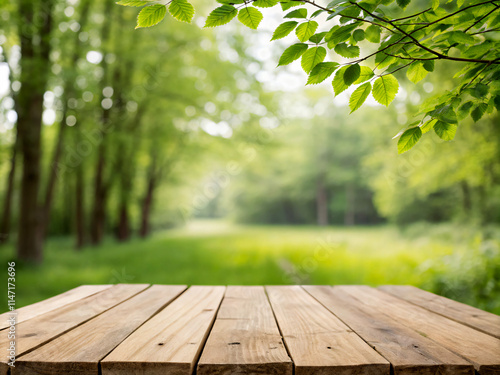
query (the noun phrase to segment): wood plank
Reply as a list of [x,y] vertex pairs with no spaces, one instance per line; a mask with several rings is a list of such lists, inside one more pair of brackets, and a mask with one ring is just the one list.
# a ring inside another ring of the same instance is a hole
[[471,327],[500,339],[500,316],[476,308],[420,289],[413,286],[400,286],[388,285],[379,287],[378,289],[431,311]]
[[[87,298],[75,302],[31,319],[21,323],[16,326],[16,344],[17,356],[24,354],[40,346],[101,313],[131,297],[147,288],[149,284],[119,284]],[[9,348],[10,342],[7,335],[0,335],[0,353],[7,353]],[[0,364],[0,372],[8,370],[7,360],[6,356],[2,356]]]
[[[47,299],[15,310],[17,314],[16,319],[17,324],[35,317],[46,313],[76,301],[87,297],[102,291],[111,287],[113,285],[82,285],[63,293]],[[0,330],[4,329],[10,326],[7,320],[11,317],[12,312],[7,312],[0,315]]]
[[186,286],[173,286],[155,285],[124,302],[108,310],[102,314],[81,325],[18,359],[14,374],[25,375],[61,375],[65,374],[98,375],[99,369],[99,361],[103,358],[142,324],[185,290]]
[[473,363],[475,369],[483,375],[500,374],[500,340],[491,336],[405,301],[376,289],[365,286],[338,286],[334,287],[344,291],[376,311],[389,317],[410,328],[421,335],[429,338]]
[[304,286],[304,289],[339,318],[365,341],[390,362],[396,375],[434,375],[438,373],[442,375],[474,375],[474,370],[472,364],[429,339],[424,337],[407,327],[367,307],[362,300],[355,298],[339,289],[326,286]]
[[390,371],[390,366],[388,362],[367,344],[354,332],[299,286],[266,286],[268,296],[289,353],[295,365],[295,375],[324,375],[328,374],[351,375],[357,374],[368,375],[376,375],[380,374],[389,375]]
[[261,374],[292,375],[293,371],[293,366],[282,341],[280,333],[271,308],[263,287],[259,286],[246,287],[230,286],[227,290],[216,319],[198,364],[197,375]]
[[193,286],[163,310],[143,325],[125,340],[105,358],[101,362],[102,375],[136,375],[140,374],[157,375],[162,374],[177,375],[192,374],[195,366],[214,320],[225,291],[225,287],[219,286]]

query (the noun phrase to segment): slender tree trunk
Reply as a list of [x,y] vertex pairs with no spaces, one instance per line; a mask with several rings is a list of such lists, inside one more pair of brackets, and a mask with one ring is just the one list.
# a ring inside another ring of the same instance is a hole
[[[102,132],[102,140],[99,146],[94,182],[94,199],[90,227],[91,245],[96,245],[100,244],[104,236],[106,216],[106,209],[108,186],[105,180],[106,150],[106,132]],[[108,41],[110,39],[112,19],[104,23],[100,38],[104,41]],[[108,65],[105,58],[103,58],[101,64],[103,71],[103,79],[101,83],[101,91],[107,86]],[[108,127],[110,119],[110,109],[103,109],[101,119],[101,123],[103,130]],[[114,5],[112,1],[106,0],[105,14],[109,17],[112,12]],[[104,95],[102,95],[101,100],[104,100]]]
[[[43,107],[43,95],[46,88],[50,63],[49,57],[50,49],[50,36],[52,25],[52,12],[53,0],[46,0],[42,2],[30,0],[20,0],[19,4],[20,22],[19,26],[21,45],[21,88],[16,98],[16,106],[18,117],[17,128],[21,154],[23,158],[23,170],[21,184],[19,225],[17,254],[20,259],[35,262],[41,262],[43,257],[42,252],[42,244],[39,237],[40,217],[38,198],[40,182],[40,162],[42,154],[41,145],[41,127]],[[37,27],[33,22],[37,6],[40,6],[38,19],[42,22],[36,36]],[[34,40],[37,36],[40,40],[37,52],[35,49]]]
[[346,200],[346,204],[344,220],[344,224],[348,226],[351,226],[355,224],[355,214],[356,210],[355,203],[355,198],[356,194],[354,186],[350,183],[346,183],[345,188]]
[[461,181],[460,185],[462,192],[462,204],[464,213],[468,216],[471,214],[472,209],[472,205],[471,190],[467,181],[463,180],[464,181]]
[[85,244],[85,223],[84,216],[85,218],[84,209],[84,185],[83,166],[79,166],[76,171],[75,201],[75,214],[76,236],[76,249],[81,249]]
[[[65,85],[62,111],[63,115],[59,125],[59,131],[50,166],[45,193],[45,197],[41,211],[41,219],[39,235],[41,241],[45,240],[47,227],[50,222],[51,211],[53,203],[53,198],[57,180],[57,166],[63,154],[63,146],[67,127],[66,122],[68,112],[67,101],[72,97],[74,92],[73,87],[74,83],[72,79],[67,79]],[[73,52],[69,69],[71,70],[75,69],[82,50],[81,46],[82,44],[79,37],[79,33],[75,33]],[[91,0],[85,0],[82,4],[79,22],[81,30],[87,22],[91,3]],[[73,73],[68,76],[74,76]]]
[[94,204],[92,213],[91,232],[91,242],[93,245],[97,245],[101,243],[104,234],[105,224],[106,189],[104,183],[105,149],[102,143],[99,150],[94,187]]
[[317,209],[317,224],[320,226],[326,226],[329,224],[328,215],[328,200],[326,188],[324,184],[324,176],[319,176],[317,183],[316,199]]
[[118,230],[117,236],[119,241],[124,242],[122,241],[127,241],[130,237],[131,232],[130,229],[130,223],[129,218],[128,207],[127,202],[122,202],[120,205],[119,219]]
[[17,158],[18,138],[16,134],[16,139],[14,144],[12,147],[11,165],[7,181],[6,193],[3,208],[2,218],[0,224],[0,244],[6,243],[9,238],[11,223],[11,213],[13,198],[15,176],[16,172]]
[[146,193],[142,202],[141,219],[140,236],[144,238],[149,235],[150,231],[150,216],[154,194],[156,178],[155,180],[154,170],[151,174],[150,172],[149,180],[147,186]]

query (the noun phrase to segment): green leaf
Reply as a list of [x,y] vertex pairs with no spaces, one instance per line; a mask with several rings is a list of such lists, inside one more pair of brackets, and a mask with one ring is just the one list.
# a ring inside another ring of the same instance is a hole
[[445,105],[445,106],[438,108],[433,111],[430,112],[429,115],[438,119],[443,122],[449,123],[452,124],[457,124],[458,122],[457,116],[454,110],[451,105]]
[[471,113],[471,116],[475,122],[479,121],[481,119],[488,108],[488,105],[485,103],[479,103],[481,104],[477,105]]
[[330,76],[331,76],[340,64],[333,62],[321,62],[316,65],[312,70],[309,76],[306,84],[318,84],[322,82]]
[[278,4],[279,0],[257,0],[253,2],[253,5],[258,7],[267,8],[272,7]]
[[308,49],[308,45],[304,43],[298,43],[289,47],[284,51],[279,60],[278,66],[286,65],[296,60]]
[[194,7],[189,3],[185,0],[172,0],[168,9],[169,13],[175,18],[180,21],[184,22],[191,23],[193,17],[195,12]]
[[370,25],[365,31],[365,36],[367,40],[373,43],[380,43],[380,38],[381,30],[379,26],[374,25]]
[[309,38],[309,41],[316,44],[319,44],[327,33],[326,32],[323,32],[315,34]]
[[349,46],[345,43],[340,43],[335,46],[334,51],[341,56],[347,58],[351,58],[358,57],[360,54],[360,48],[357,46]]
[[351,110],[350,114],[351,113],[357,110],[363,104],[370,93],[372,87],[370,82],[367,82],[356,89],[351,96],[349,102],[349,106]]
[[165,17],[167,9],[165,5],[155,4],[156,5],[147,6],[142,9],[139,14],[137,20],[137,24],[136,28],[150,27],[155,25],[159,23]]
[[351,65],[345,70],[343,78],[344,79],[344,83],[348,86],[352,85],[355,81],[359,78],[361,69],[360,68],[359,64],[354,64],[352,65]]
[[475,97],[476,98],[481,99],[487,96],[489,89],[488,85],[481,83],[479,83],[470,91],[471,95]]
[[326,56],[326,49],[322,47],[312,47],[305,52],[302,56],[301,63],[303,70],[307,73],[311,72],[312,69],[318,64],[323,61]]
[[424,134],[431,130],[434,126],[438,120],[436,119],[431,119],[420,126],[421,129]]
[[291,0],[287,1],[280,1],[282,9],[284,11],[296,6],[304,5],[304,2],[298,1]]
[[248,27],[252,29],[257,29],[259,25],[263,18],[263,16],[261,12],[257,9],[253,7],[248,6],[241,9],[240,10],[238,14],[238,20],[243,24]]
[[295,32],[297,37],[298,37],[299,41],[304,42],[308,40],[316,31],[318,27],[318,23],[315,21],[308,21],[303,23],[298,26]]
[[455,43],[468,44],[475,44],[475,38],[471,35],[464,33],[466,32],[460,31],[453,31],[451,37],[451,41]]
[[353,32],[353,37],[355,41],[360,42],[358,41],[363,41],[365,38],[365,34],[364,30],[360,29],[358,29]]
[[417,83],[424,78],[425,78],[428,73],[428,72],[420,61],[416,61],[411,64],[408,69],[406,74],[409,80],[414,83],[416,84]]
[[497,95],[493,100],[495,106],[498,112],[499,110],[500,112],[500,95]]
[[150,4],[150,2],[149,1],[141,0],[123,0],[116,2],[116,4],[124,6],[139,7],[141,7]]
[[440,0],[432,0],[431,4],[431,8],[434,10],[435,10],[439,7],[440,3]]
[[406,130],[401,136],[399,139],[398,144],[398,153],[401,154],[411,149],[419,140],[422,136],[422,132],[421,128],[417,126]]
[[434,130],[437,135],[442,139],[446,141],[450,141],[451,140],[455,137],[457,129],[457,125],[455,124],[451,124],[440,121],[437,121],[435,125],[434,126]]
[[424,62],[423,61],[423,65],[424,69],[428,71],[429,72],[433,72],[434,70],[434,60],[429,60]]
[[334,45],[345,41],[349,39],[351,36],[352,31],[358,27],[360,25],[357,23],[353,23],[355,24],[351,24],[344,26],[333,29],[335,30],[330,34],[328,36],[326,41],[330,42]]
[[396,0],[396,2],[402,9],[406,9],[406,7],[410,4],[411,0]]
[[346,90],[349,86],[345,84],[344,79],[344,74],[348,67],[346,66],[345,66],[341,68],[336,72],[332,85],[334,90],[335,95],[339,95],[342,92]]
[[271,41],[283,38],[290,34],[291,31],[294,30],[298,23],[297,21],[289,21],[284,23],[283,23],[276,28],[273,34]]
[[387,106],[393,101],[399,89],[399,85],[397,79],[392,75],[385,75],[375,80],[373,88],[373,96],[376,101],[381,104]]
[[283,17],[285,18],[307,18],[307,9],[303,8],[302,8],[291,11]]
[[204,27],[214,27],[223,25],[228,23],[237,15],[238,11],[234,6],[230,5],[224,5],[217,8],[212,11],[207,18],[206,22]]
[[358,79],[353,83],[355,84],[359,84],[364,82],[370,79],[374,76],[374,73],[372,69],[366,66],[361,66],[360,69],[360,75]]

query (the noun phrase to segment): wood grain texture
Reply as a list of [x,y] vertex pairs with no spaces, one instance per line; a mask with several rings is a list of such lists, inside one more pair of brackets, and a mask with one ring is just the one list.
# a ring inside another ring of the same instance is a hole
[[271,308],[263,287],[261,286],[244,287],[230,286],[227,290],[199,362],[197,371],[197,375],[219,375],[242,374],[255,375],[260,374],[293,375],[293,366],[285,348]]
[[378,289],[431,311],[471,327],[500,339],[500,316],[484,311],[462,303],[440,296],[434,294],[412,286],[402,286],[389,285],[379,287]]
[[295,375],[325,375],[329,374],[348,375],[390,375],[390,365],[386,360],[370,347],[355,333],[299,286],[271,286],[266,288],[268,296],[289,353],[295,365]]
[[199,356],[214,320],[225,291],[225,287],[193,286],[168,306],[148,321],[125,340],[105,358],[101,362],[102,375],[136,375],[140,374],[155,375],[183,375],[192,374]]
[[[101,313],[118,304],[147,288],[149,284],[137,284],[133,285],[119,284],[87,298],[72,303],[47,313],[28,320],[17,325],[16,346],[17,352],[17,356],[24,354],[40,346]],[[6,335],[0,335],[0,349],[1,353],[7,353],[10,341]],[[1,357],[0,368],[7,368],[6,357]]]
[[352,297],[362,301],[367,307],[396,321],[410,328],[419,334],[432,340],[470,361],[481,375],[500,375],[500,340],[484,333],[427,310],[379,290],[365,286],[337,286],[333,287],[344,291]]
[[327,286],[304,286],[304,289],[339,318],[385,358],[391,363],[395,375],[474,375],[474,369],[472,364],[431,340],[420,335],[411,329],[376,312],[363,303],[362,299],[354,298],[340,289]]
[[183,286],[163,286],[155,285],[76,328],[18,359],[13,375],[62,375],[67,374],[90,375],[98,375],[98,363],[121,342],[154,314],[170,302],[187,288]]
[[[102,291],[111,287],[113,285],[82,285],[66,292],[47,299],[15,310],[17,312],[16,323],[20,323],[27,320],[54,310],[71,303]],[[0,330],[7,328],[9,326],[8,319],[11,315],[10,311],[0,315]]]

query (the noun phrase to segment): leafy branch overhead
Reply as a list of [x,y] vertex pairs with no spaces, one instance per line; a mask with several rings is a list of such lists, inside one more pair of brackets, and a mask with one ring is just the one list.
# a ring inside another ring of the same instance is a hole
[[[275,29],[271,40],[278,40],[294,33],[298,40],[285,49],[278,62],[278,66],[289,64],[300,59],[302,68],[308,75],[307,84],[317,84],[331,78],[335,96],[355,85],[349,101],[351,113],[361,107],[370,94],[381,104],[387,106],[393,101],[399,89],[399,82],[405,72],[408,80],[416,84],[434,70],[436,60],[447,60],[460,64],[455,75],[457,82],[451,90],[443,92],[423,103],[418,114],[419,120],[409,125],[407,130],[399,134],[398,150],[403,153],[413,147],[424,134],[432,130],[443,140],[452,140],[457,132],[459,122],[469,116],[475,121],[500,108],[500,0],[428,0],[428,6],[422,10],[396,18],[390,16],[397,9],[405,11],[413,0],[333,0],[328,4],[322,5],[313,0],[216,0],[221,4],[208,15],[205,27],[213,27],[226,24],[237,17],[240,22],[255,30],[264,18],[260,8],[270,8],[279,5],[284,13],[284,22]],[[181,21],[190,22],[194,14],[194,8],[185,0],[173,0],[167,3],[127,0],[121,0],[118,4],[130,6],[144,6],[139,14],[137,27],[147,27],[159,23],[168,11],[173,17]]]

